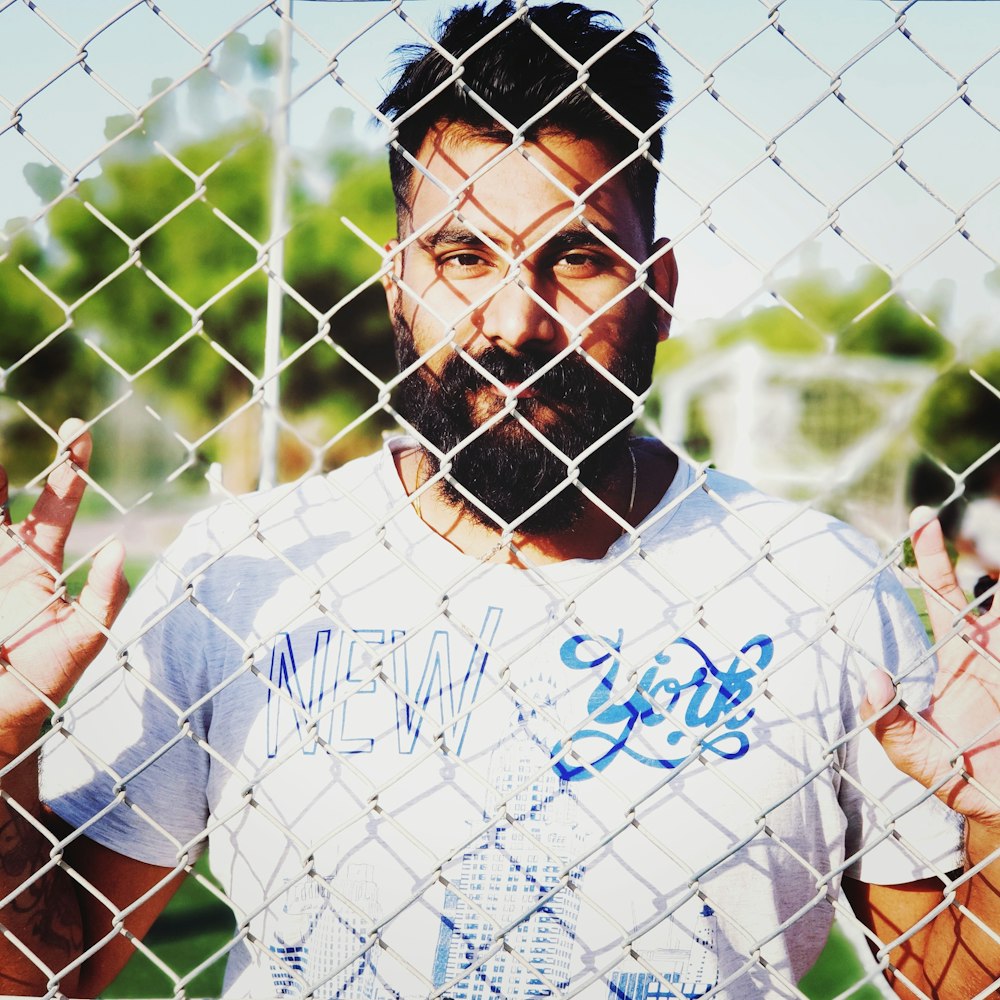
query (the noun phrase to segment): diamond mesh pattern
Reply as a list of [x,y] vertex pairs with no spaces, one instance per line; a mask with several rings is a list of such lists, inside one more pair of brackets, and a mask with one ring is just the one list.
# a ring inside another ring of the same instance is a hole
[[[334,115],[318,143],[330,105],[374,119],[389,47],[404,41],[434,46],[430,4],[71,3],[1,1],[0,156],[14,166],[0,255],[11,333],[0,347],[0,418],[9,430],[13,510],[21,517],[65,452],[45,465],[37,444],[58,442],[58,421],[75,407],[104,451],[86,477],[94,509],[81,517],[62,586],[117,532],[145,562],[211,493],[223,513],[196,522],[203,549],[169,550],[143,590],[155,614],[126,615],[109,630],[109,648],[34,747],[70,746],[107,784],[108,804],[65,838],[48,832],[2,785],[24,755],[0,771],[0,799],[52,844],[48,864],[25,876],[2,907],[59,867],[112,913],[113,930],[66,968],[50,968],[4,926],[3,938],[42,970],[50,994],[111,940],[124,934],[180,997],[222,956],[263,964],[278,996],[801,996],[802,967],[782,951],[782,938],[824,933],[832,914],[873,945],[862,979],[879,984],[893,945],[861,927],[838,891],[841,876],[887,842],[945,881],[940,903],[978,920],[917,830],[913,795],[879,800],[880,779],[853,766],[861,720],[834,732],[786,678],[807,663],[822,687],[835,669],[883,667],[886,653],[857,622],[885,570],[916,594],[921,585],[904,557],[908,467],[920,457],[936,484],[920,499],[957,512],[1000,454],[1000,368],[996,323],[954,307],[956,330],[928,290],[935,280],[997,273],[998,48],[957,45],[921,3],[868,3],[825,38],[819,13],[801,2],[733,4],[730,18],[654,4],[621,6],[622,24],[653,36],[674,78],[657,214],[672,236],[649,260],[636,260],[583,215],[596,187],[650,152],[649,137],[588,87],[589,69],[551,42],[552,58],[573,64],[576,83],[635,137],[635,151],[586,192],[566,189],[513,124],[495,116],[513,139],[481,173],[507,157],[525,157],[574,207],[517,253],[475,233],[505,264],[504,286],[516,287],[568,335],[537,377],[575,356],[629,397],[632,419],[692,460],[692,477],[639,530],[580,480],[580,463],[547,439],[509,396],[476,434],[512,418],[567,466],[561,489],[580,490],[620,525],[624,536],[601,566],[570,573],[527,561],[533,608],[512,636],[497,607],[478,611],[485,563],[425,557],[401,527],[457,456],[421,438],[441,467],[417,492],[373,512],[351,478],[326,480],[346,526],[320,558],[302,557],[316,473],[371,450],[386,429],[417,434],[396,412],[387,323],[369,330],[370,302],[401,252],[452,216],[469,186],[447,191],[447,207],[387,254],[392,220],[359,179],[396,139],[384,120],[377,141]],[[117,906],[67,860],[78,837],[99,833],[118,811],[149,831],[168,874],[183,871],[235,914],[233,937],[185,972],[125,927],[146,897]],[[525,278],[527,262],[568,222],[578,222],[635,276],[599,313],[571,323]],[[651,391],[634,393],[587,352],[588,326],[635,293],[672,315],[675,340]],[[882,832],[820,863],[788,822],[815,788],[835,787]],[[798,553],[816,507],[833,511],[876,538],[882,552],[851,574],[818,575]],[[171,727],[170,739],[108,760],[98,733],[75,723],[120,687]],[[649,541],[693,496],[713,510],[732,547],[709,572],[682,567]],[[204,828],[184,833],[141,790],[165,768],[195,769],[217,794]],[[610,633],[599,608],[620,569],[666,609],[654,638]],[[788,631],[772,646],[733,623],[727,601],[749,573],[789,606]],[[732,870],[760,865],[806,885],[794,907],[748,918],[732,902]],[[887,308],[903,326],[942,334],[918,361],[840,348]],[[249,691],[261,703],[268,749],[263,761],[221,750],[211,723]],[[455,332],[500,290],[469,301],[463,317],[445,316],[399,273],[391,279],[435,321],[441,336],[412,367],[453,351],[503,392]],[[843,275],[864,264],[876,278],[831,320],[802,289],[815,259]],[[726,766],[769,726],[802,752],[770,787]],[[708,470],[709,459],[790,498],[777,521],[748,508]],[[671,836],[674,811],[694,783],[720,807],[697,845]],[[408,609],[391,630],[359,619],[351,596],[385,578]],[[710,272],[671,305],[650,286],[649,271],[671,249],[687,271]],[[150,662],[156,644],[218,656],[213,671],[168,681]],[[762,350],[751,318],[769,311],[817,347],[809,354]],[[282,860],[250,893],[221,887],[256,874],[232,843],[251,835]],[[570,717],[537,663],[543,647],[589,669],[567,683]],[[259,618],[229,612],[237,597],[218,593],[235,566],[266,595]],[[422,920],[467,936],[429,967],[411,930]],[[505,756],[470,737],[486,711],[524,738]],[[729,943],[721,971],[694,967],[710,918]],[[960,448],[927,412],[948,403],[973,432]],[[916,692],[940,642],[897,666]],[[609,763],[626,746],[631,758],[661,763],[624,782]],[[988,37],[996,15],[963,4],[964,34]],[[297,807],[287,797],[315,760],[330,769]],[[529,885],[503,894],[486,859],[498,856]],[[391,764],[370,765],[371,741],[412,741]],[[366,843],[379,843],[388,892],[375,898]],[[629,907],[593,887],[594,870],[634,893]],[[507,543],[534,508],[506,523],[457,482],[463,497],[500,522]],[[367,714],[370,696],[392,706],[392,725]],[[666,677],[669,658],[690,662],[702,672]],[[685,927],[684,961],[667,954]],[[208,846],[215,878],[194,865]],[[124,336],[130,314],[153,325]],[[5,621],[1,645],[28,623]],[[595,732],[615,753],[594,752]],[[298,529],[288,505],[307,511]]]

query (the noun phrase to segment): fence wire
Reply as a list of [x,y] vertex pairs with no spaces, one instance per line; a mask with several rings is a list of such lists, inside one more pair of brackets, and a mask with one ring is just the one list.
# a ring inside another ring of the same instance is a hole
[[[488,166],[521,156],[563,193],[570,207],[528,246],[507,249],[469,218],[460,219],[503,265],[502,283],[467,301],[462,320],[514,290],[567,336],[537,378],[573,358],[628,397],[628,414],[602,440],[633,422],[680,454],[688,473],[640,528],[619,510],[508,398],[474,436],[512,418],[567,468],[557,491],[582,491],[623,533],[605,560],[564,566],[524,556],[523,590],[510,590],[478,560],[415,539],[412,520],[468,442],[447,451],[421,440],[442,462],[414,493],[374,497],[366,472],[325,473],[414,428],[397,411],[400,383],[445,350],[505,391],[456,336],[457,319],[397,267],[397,258],[453,217],[471,181],[440,192],[440,210],[390,250],[395,224],[384,159],[396,126],[378,111],[394,45],[436,46],[431,3],[68,3],[9,0],[0,4],[4,232],[0,249],[0,418],[16,522],[66,455],[58,425],[76,412],[96,439],[87,497],[58,585],[71,588],[112,533],[124,537],[138,574],[162,556],[96,662],[38,740],[63,796],[85,780],[102,787],[106,803],[71,833],[51,833],[3,785],[29,751],[0,770],[0,800],[51,846],[0,905],[14,909],[57,867],[105,914],[108,930],[64,967],[53,967],[3,924],[0,933],[59,997],[82,966],[125,937],[138,953],[112,996],[218,992],[224,963],[232,995],[339,997],[613,997],[877,995],[911,926],[884,940],[860,925],[839,889],[843,874],[920,871],[944,880],[936,903],[978,920],[921,811],[926,796],[896,786],[865,745],[850,677],[898,657],[904,703],[921,704],[933,652],[901,632],[897,650],[868,629],[872,606],[892,606],[887,576],[925,603],[907,544],[907,510],[916,502],[937,508],[958,552],[969,605],[999,543],[1000,341],[987,287],[999,271],[1000,54],[990,4],[859,3],[836,31],[810,3],[729,3],[726,16],[654,3],[615,6],[625,30],[650,36],[673,76],[663,158],[651,155],[650,134],[588,87],[594,59],[580,62],[534,28],[635,145],[602,181],[645,159],[659,175],[658,228],[669,236],[650,260],[636,260],[585,212],[594,190],[570,190],[517,126],[494,114],[511,139]],[[633,278],[599,312],[644,295],[674,321],[651,390],[634,390],[589,354],[585,334],[601,315],[565,316],[526,279],[536,253],[571,223],[629,268]],[[140,856],[163,871],[128,900],[104,897],[98,872],[74,868],[72,846],[83,835],[108,844],[139,827]],[[384,280],[428,315],[437,335],[401,374],[394,371]],[[693,502],[730,547],[660,549],[650,540]],[[867,947],[825,987],[807,975],[835,918]],[[787,617],[781,635],[757,631],[739,607],[747,575],[762,578]],[[838,552],[815,540],[817,509],[840,516],[877,540],[879,553]],[[146,938],[133,932],[133,915],[183,872],[189,909],[171,910]],[[711,464],[788,499],[761,515]],[[682,287],[674,303],[653,288],[650,271],[671,250],[680,261]],[[501,525],[500,543],[553,494],[507,520],[457,481],[459,494]],[[873,833],[846,845],[828,795]],[[197,943],[180,929],[223,912],[221,931]],[[767,907],[745,904],[755,877],[775,886]],[[189,780],[206,788],[207,820],[185,798]],[[179,548],[166,544],[195,510],[199,514]],[[441,50],[461,81],[464,59]],[[7,622],[0,646],[25,626]],[[962,26],[941,27],[946,5]],[[330,501],[343,523],[323,522]]]

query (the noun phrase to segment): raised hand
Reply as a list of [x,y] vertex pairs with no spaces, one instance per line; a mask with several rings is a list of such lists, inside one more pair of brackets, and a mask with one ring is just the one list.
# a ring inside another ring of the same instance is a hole
[[948,805],[971,820],[1000,834],[1000,600],[994,600],[992,610],[978,617],[961,613],[968,603],[956,579],[938,522],[923,508],[912,516],[914,550],[921,579],[927,588],[927,605],[938,650],[939,669],[931,702],[916,718],[898,705],[879,717],[879,713],[892,702],[895,692],[891,678],[879,670],[869,680],[866,703],[860,708],[863,720],[873,720],[871,728],[895,766],[928,787],[938,787],[936,793]]
[[0,734],[8,751],[35,738],[44,719],[72,686],[106,641],[105,631],[122,606],[129,587],[123,575],[124,550],[119,542],[109,544],[95,557],[85,586],[77,601],[68,600],[56,581],[62,568],[66,542],[85,487],[84,477],[93,445],[80,420],[68,420],[59,430],[63,459],[52,472],[32,510],[22,523],[10,524],[7,475],[0,466],[0,714]]

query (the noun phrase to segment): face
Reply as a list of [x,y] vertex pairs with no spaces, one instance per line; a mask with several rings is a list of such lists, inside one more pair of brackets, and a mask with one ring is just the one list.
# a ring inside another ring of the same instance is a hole
[[[397,406],[415,428],[444,452],[454,452],[450,475],[480,502],[509,524],[567,482],[567,463],[580,459],[581,479],[595,487],[622,458],[637,397],[648,387],[660,313],[636,282],[636,270],[652,253],[641,216],[622,174],[600,183],[615,164],[597,144],[552,133],[519,149],[464,134],[453,127],[431,132],[417,156],[434,180],[414,174],[408,231],[395,251],[395,282],[386,283],[402,370],[423,361],[401,385]],[[582,494],[570,486],[518,526],[527,533],[560,530],[571,525],[584,506]],[[660,257],[647,279],[668,302],[673,290],[672,258]],[[478,514],[459,490],[450,497]],[[496,524],[488,512],[478,512],[481,522]]]

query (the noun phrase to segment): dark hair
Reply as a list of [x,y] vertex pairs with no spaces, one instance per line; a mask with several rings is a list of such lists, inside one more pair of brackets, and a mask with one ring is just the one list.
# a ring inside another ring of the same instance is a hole
[[[561,132],[600,144],[619,159],[635,153],[642,140],[608,113],[601,101],[642,133],[650,132],[648,156],[658,161],[663,153],[660,123],[670,104],[669,75],[648,37],[623,29],[615,16],[571,2],[517,9],[511,0],[502,0],[489,10],[486,1],[454,10],[438,31],[439,48],[461,59],[461,72],[437,49],[427,46],[407,46],[398,51],[403,58],[400,76],[378,108],[397,127],[396,143],[390,148],[390,170],[399,219],[407,213],[413,167],[401,149],[415,156],[428,132],[439,122],[460,124],[472,134],[502,141],[513,134],[498,116],[532,140],[547,131]],[[646,156],[636,157],[625,170],[652,234],[657,169]],[[580,64],[601,53],[581,74],[548,40]],[[495,31],[495,35],[480,46],[482,40]]]

